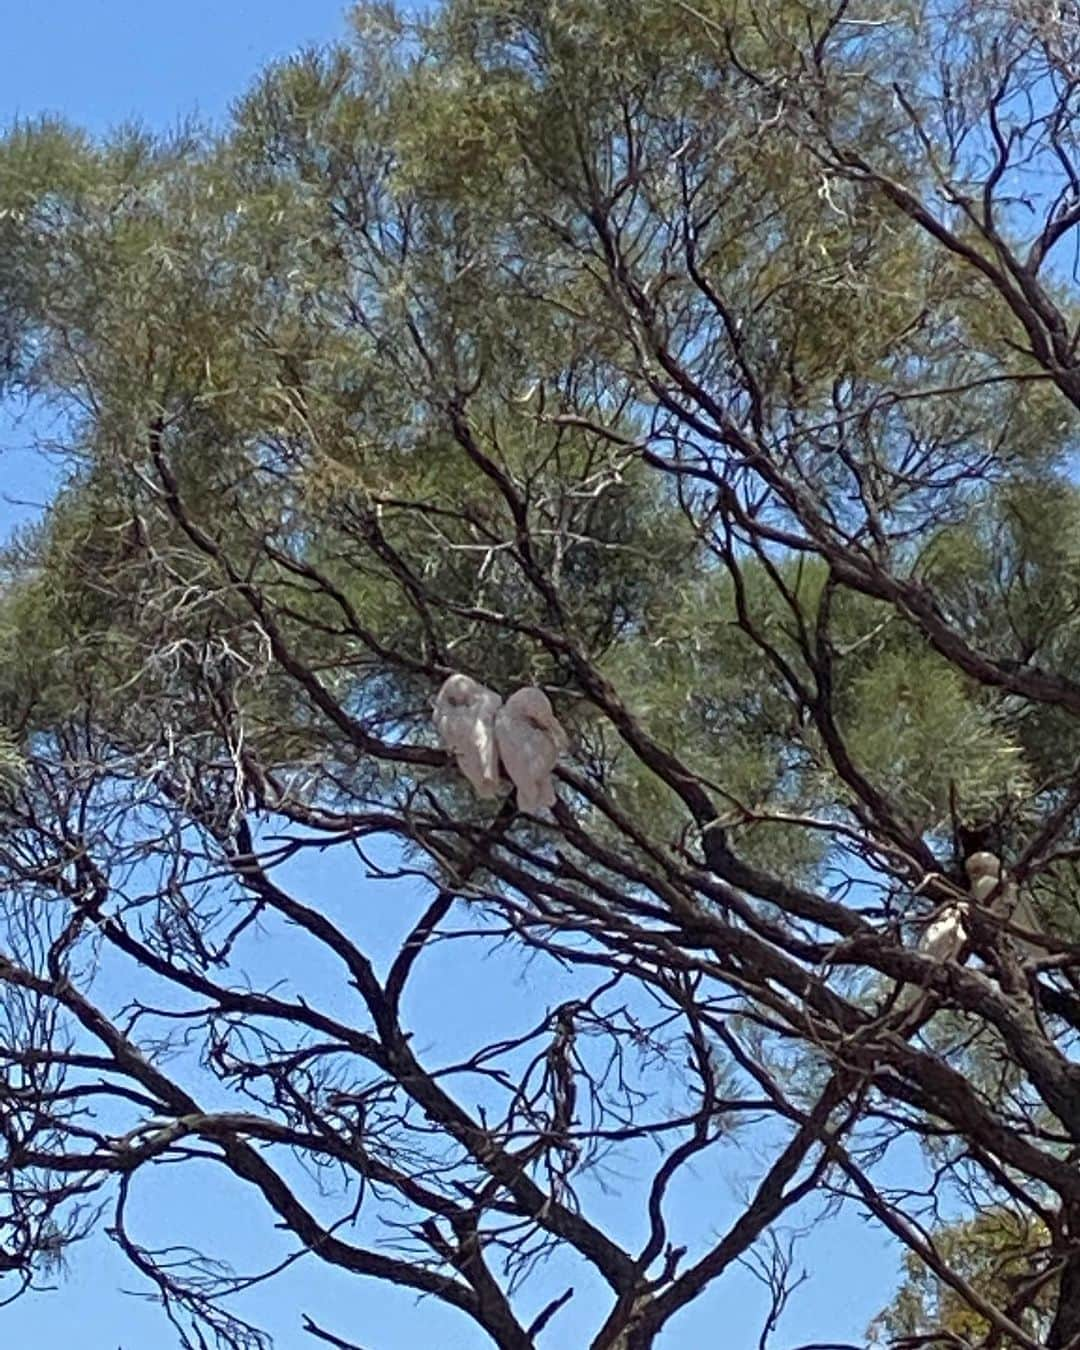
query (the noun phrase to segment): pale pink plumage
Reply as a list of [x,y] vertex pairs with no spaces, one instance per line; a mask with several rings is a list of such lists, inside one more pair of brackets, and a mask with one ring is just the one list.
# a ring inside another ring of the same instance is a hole
[[434,706],[434,722],[442,745],[454,756],[461,771],[481,798],[497,796],[501,789],[498,756],[495,737],[495,720],[502,701],[495,692],[465,674],[453,674],[440,687]]
[[546,695],[537,687],[526,687],[512,694],[497,712],[495,720],[496,743],[503,768],[516,787],[518,808],[524,812],[535,812],[545,807],[554,807],[556,796],[552,773],[559,758],[567,746],[566,734],[556,718]]

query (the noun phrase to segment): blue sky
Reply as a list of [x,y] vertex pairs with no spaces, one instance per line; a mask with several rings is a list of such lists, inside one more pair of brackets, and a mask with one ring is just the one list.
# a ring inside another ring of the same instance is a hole
[[[196,0],[178,6],[134,0],[19,0],[5,7],[0,115],[5,122],[50,111],[100,134],[131,117],[164,131],[192,112],[217,122],[264,63],[309,42],[328,42],[344,32],[341,0],[263,0],[260,4]],[[416,1305],[413,1297],[302,1263],[245,1302],[286,1350],[319,1344],[300,1331],[300,1311],[372,1350],[415,1350],[428,1345],[454,1350],[479,1350],[488,1343],[456,1316]],[[70,1272],[55,1291],[0,1310],[0,1341],[15,1348],[66,1350],[74,1333],[82,1350],[147,1350],[170,1345],[168,1330],[152,1306],[121,1291],[140,1287],[104,1238],[88,1242],[74,1252]],[[868,1319],[887,1299],[897,1271],[896,1251],[853,1212],[817,1226],[799,1254],[814,1278],[796,1294],[775,1345],[779,1350],[811,1340],[860,1341]],[[467,1041],[470,1028],[512,1014],[523,1027],[534,1012],[560,999],[555,973],[522,975],[493,958],[465,969],[449,953],[431,958],[420,995],[410,1011],[420,1044],[425,1037],[447,1055]],[[156,1205],[141,1211],[145,1234],[173,1242],[209,1230],[238,1266],[255,1270],[281,1251],[263,1207],[208,1170],[199,1176],[172,1174],[151,1189]],[[343,862],[326,857],[292,878],[302,894],[336,911],[350,924],[361,914],[364,937],[377,955],[389,949],[420,897],[399,884],[357,882]],[[736,1349],[756,1344],[762,1300],[755,1282],[736,1271],[696,1310],[674,1325],[665,1350]],[[46,499],[55,474],[33,451],[33,438],[47,428],[33,417],[18,423],[11,408],[0,410],[0,535],[31,516]],[[755,1149],[751,1140],[723,1176],[690,1174],[672,1202],[688,1223],[703,1233],[723,1227],[755,1167]],[[264,937],[260,960],[273,970],[288,949],[296,984],[325,988],[326,973],[282,932]],[[573,1350],[595,1318],[586,1315],[584,1287],[548,1345]],[[113,983],[107,970],[97,993],[113,1009],[132,991]],[[633,1227],[636,1220],[614,1194],[606,1199],[616,1222]],[[561,1273],[555,1268],[546,1277],[555,1285]]]

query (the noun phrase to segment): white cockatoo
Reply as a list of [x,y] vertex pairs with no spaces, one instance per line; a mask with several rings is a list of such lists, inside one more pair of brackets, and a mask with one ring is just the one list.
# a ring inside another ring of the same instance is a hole
[[525,687],[513,693],[496,713],[495,730],[498,753],[504,769],[516,788],[518,808],[524,812],[535,812],[542,808],[555,806],[556,797],[552,773],[568,742],[566,734],[556,718],[547,696],[538,687]]
[[442,746],[453,755],[461,771],[481,798],[497,796],[501,789],[498,752],[496,746],[496,717],[502,702],[498,694],[466,675],[458,673],[448,677],[437,694],[434,706],[434,722]]
[[920,954],[942,961],[955,959],[963,945],[966,937],[963,908],[959,905],[950,903],[929,923],[921,936],[917,945],[917,950]]
[[[948,900],[942,905],[923,931],[916,945],[916,950],[919,954],[942,962],[956,959],[960,954],[967,936],[964,922],[966,906],[962,900]],[[908,985],[902,990],[898,1002],[898,1007],[907,1008],[919,999],[922,991],[916,986]],[[995,874],[993,885],[998,881]]]
[[[991,852],[976,852],[965,859],[964,865],[969,881],[971,897],[975,905],[986,907],[990,913],[1031,931],[1038,931],[1038,921],[1026,896],[1019,896],[1016,882],[1004,873],[1000,859]],[[940,961],[953,960],[959,956],[967,936],[965,920],[969,906],[964,901],[948,901],[926,928],[917,945],[918,953]],[[918,996],[918,990],[908,986],[901,993],[899,1007],[909,1006]],[[1040,955],[1038,949],[1021,939],[1015,940],[1025,955]]]
[[[965,907],[961,902],[947,901],[926,926],[917,943],[916,950],[919,954],[941,962],[955,960],[960,954],[966,939],[964,920]],[[923,997],[923,990],[917,985],[907,984],[901,989],[896,1005],[900,1010],[909,1008]]]
[[969,879],[971,892],[976,902],[983,905],[996,890],[990,909],[993,913],[1002,913],[1008,902],[1009,884],[1002,884],[1002,870],[1000,861],[995,854],[987,852],[977,852],[970,855],[965,861],[964,865]]
[[[1039,932],[1040,924],[1028,896],[1019,892],[1015,879],[1003,875],[1000,861],[993,853],[982,852],[971,855],[964,863],[970,880],[972,893],[977,902],[982,903],[992,896],[989,908],[991,913],[1028,931]],[[1037,957],[1046,954],[1044,950],[1020,938],[1012,938],[1024,956]]]
[[[953,901],[945,904],[935,918],[928,924],[917,945],[918,953],[940,960],[953,960],[958,955],[966,939],[965,918],[967,907],[962,901]],[[969,879],[971,895],[976,904],[984,905],[991,894],[997,891],[990,909],[994,913],[1001,913],[1002,896],[1008,887],[1001,884],[1002,877],[1000,860],[994,855],[985,851],[970,855],[965,861],[965,869]]]

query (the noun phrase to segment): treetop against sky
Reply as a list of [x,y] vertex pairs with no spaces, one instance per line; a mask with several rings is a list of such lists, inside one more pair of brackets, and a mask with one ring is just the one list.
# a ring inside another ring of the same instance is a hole
[[[0,617],[0,1286],[14,1331],[38,1342],[76,1305],[104,1338],[198,1346],[450,1344],[636,1350],[713,1343],[718,1320],[736,1343],[1065,1346],[1080,1344],[1080,1097],[1077,904],[1080,506],[1075,480],[1078,30],[1068,14],[1035,4],[861,5],[454,0],[426,15],[362,5],[318,48],[270,61],[306,37],[274,9],[257,25],[187,13],[132,32],[207,57],[145,96],[149,129],[122,124],[75,79],[63,118],[23,119],[0,140],[0,294],[4,386],[25,468],[8,490],[51,499],[6,547]],[[161,116],[186,92],[210,114],[207,126]]]

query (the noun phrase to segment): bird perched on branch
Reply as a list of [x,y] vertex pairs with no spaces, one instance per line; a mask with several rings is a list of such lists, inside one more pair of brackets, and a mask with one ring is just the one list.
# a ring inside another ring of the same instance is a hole
[[[987,906],[990,913],[1029,931],[1038,932],[1040,925],[1027,894],[1021,894],[1014,879],[1004,873],[998,856],[988,852],[976,852],[966,859],[965,866],[970,882],[973,897],[979,903]],[[1037,956],[1046,953],[1022,939],[1013,939],[1024,956]]]
[[[954,960],[961,956],[969,936],[966,921],[971,909],[971,902],[998,918],[1017,921],[1022,927],[1037,930],[1037,922],[1027,898],[1019,896],[1016,882],[1005,873],[998,855],[982,849],[969,855],[963,863],[968,878],[971,901],[949,900],[928,925],[917,945],[919,954],[941,961]],[[918,995],[910,986],[901,996],[900,1006],[909,1006]],[[1035,954],[1035,948],[1021,940],[1019,944],[1026,954]]]
[[987,906],[994,913],[1001,913],[1008,903],[1008,893],[1015,895],[1015,886],[1003,881],[1002,866],[999,858],[994,853],[979,851],[966,858],[964,865],[968,877],[973,898],[980,904],[986,904],[992,896],[994,901]]
[[953,960],[958,956],[966,940],[966,932],[964,922],[964,907],[960,902],[946,904],[934,919],[928,924],[917,945],[918,953],[940,961]]
[[495,733],[495,719],[502,702],[498,694],[467,675],[458,673],[450,676],[439,689],[434,706],[434,723],[442,745],[453,755],[461,771],[480,797],[488,798],[498,795],[502,789]]
[[[946,901],[925,929],[918,942],[916,949],[919,954],[941,962],[955,960],[961,955],[968,938],[965,920],[969,907],[962,899]],[[977,852],[964,861],[972,899],[981,906],[996,889],[1001,889],[1001,866],[997,856],[987,852]],[[900,1007],[910,1006],[918,996],[918,990],[909,986],[900,996]]]
[[567,736],[554,714],[550,701],[540,688],[526,687],[511,695],[496,714],[495,727],[499,756],[507,774],[515,785],[519,810],[533,812],[545,807],[554,807],[556,796],[552,775],[557,762],[567,745]]
[[568,742],[545,693],[532,685],[514,692],[504,703],[496,693],[465,674],[453,674],[444,682],[435,700],[434,720],[442,745],[454,755],[460,769],[481,797],[495,796],[504,788],[500,768],[517,791],[517,806],[524,813],[554,806],[556,799],[552,773]]
[[[927,925],[915,948],[919,954],[941,962],[955,960],[961,953],[967,938],[964,922],[964,902],[950,900],[945,903]],[[896,1004],[897,1009],[909,1009],[923,998],[923,990],[917,985],[908,984],[901,988]]]

